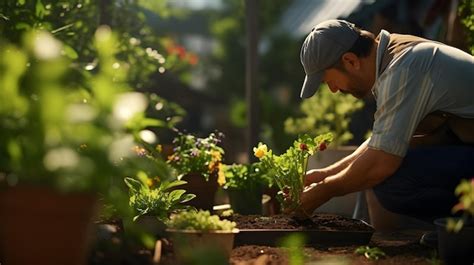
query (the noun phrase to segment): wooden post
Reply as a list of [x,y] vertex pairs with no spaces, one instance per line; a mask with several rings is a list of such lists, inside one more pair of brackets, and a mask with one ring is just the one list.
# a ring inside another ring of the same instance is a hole
[[259,125],[259,121],[258,116],[259,112],[258,103],[258,88],[257,84],[258,76],[258,15],[257,17],[258,0],[246,0],[245,4],[246,20],[247,45],[246,50],[246,94],[247,116],[247,125],[246,136],[248,151],[248,161],[250,162],[257,161],[253,154],[253,147],[258,143]]

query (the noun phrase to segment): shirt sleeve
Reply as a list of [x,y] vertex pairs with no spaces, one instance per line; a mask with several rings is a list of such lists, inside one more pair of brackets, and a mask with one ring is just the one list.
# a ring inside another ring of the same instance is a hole
[[376,96],[377,108],[374,118],[374,122],[372,136],[368,146],[374,149],[381,150],[397,156],[404,157],[408,149],[410,140],[418,124],[427,113],[427,104],[433,87],[430,76],[426,73],[422,73],[412,70],[408,67],[394,69],[388,69],[380,76],[375,85],[374,92]]

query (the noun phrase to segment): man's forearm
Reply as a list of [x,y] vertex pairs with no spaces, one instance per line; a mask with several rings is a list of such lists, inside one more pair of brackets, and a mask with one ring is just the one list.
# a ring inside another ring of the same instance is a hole
[[367,148],[355,157],[356,158],[344,169],[338,173],[327,177],[321,181],[313,184],[305,188],[301,198],[301,206],[298,211],[305,213],[310,213],[327,201],[333,197],[340,196],[353,192],[370,188],[376,185],[395,172],[401,164],[402,158],[397,156],[386,153],[382,151]]
[[393,174],[398,168],[402,160],[400,157],[386,153],[382,151],[370,149],[366,147],[366,150],[357,155],[354,159],[352,163],[343,170],[336,174],[325,179],[327,186],[333,196],[341,196],[353,192],[371,188],[381,182],[387,177]]
[[335,175],[340,172],[347,168],[355,159],[367,149],[368,143],[370,139],[370,138],[363,143],[351,154],[347,156],[335,163],[321,170],[328,172],[329,175]]

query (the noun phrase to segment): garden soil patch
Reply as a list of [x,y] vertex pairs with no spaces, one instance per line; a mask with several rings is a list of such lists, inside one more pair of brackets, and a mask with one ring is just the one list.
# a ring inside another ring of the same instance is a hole
[[[305,247],[303,251],[305,258],[305,264],[346,264],[357,265],[361,264],[390,265],[400,264],[421,265],[436,264],[434,261],[436,254],[435,250],[421,245],[417,242],[424,231],[403,231],[387,234],[375,233],[368,246],[380,248],[387,256],[376,261],[369,260],[362,256],[353,254],[358,245],[339,247]],[[230,264],[235,265],[288,265],[288,254],[287,249],[283,248],[250,245],[233,248]]]
[[237,223],[237,228],[242,229],[291,229],[300,230],[315,229],[323,231],[374,231],[371,227],[361,221],[348,218],[337,215],[327,214],[315,214],[311,219],[311,221],[298,221],[286,215],[263,216],[257,215],[235,215],[230,218],[229,219]]
[[310,220],[298,221],[284,215],[265,216],[253,215],[240,215],[232,216],[231,220],[235,221],[241,233],[236,234],[234,246],[251,245],[278,246],[279,241],[288,236],[297,233],[302,234],[306,237],[305,246],[316,246],[320,245],[331,246],[340,246],[368,244],[370,240],[374,230],[371,226],[362,221],[343,217],[338,215],[330,214],[316,214]]

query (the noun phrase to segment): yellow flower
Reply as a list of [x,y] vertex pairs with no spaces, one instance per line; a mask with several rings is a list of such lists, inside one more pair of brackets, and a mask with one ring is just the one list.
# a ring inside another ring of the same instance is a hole
[[148,178],[146,180],[146,184],[148,187],[152,187],[153,185],[154,184],[152,179]]
[[214,162],[218,162],[221,161],[222,157],[222,154],[218,151],[213,151],[211,152],[212,158],[212,159]]
[[160,154],[163,150],[163,148],[161,144],[159,144],[155,147],[156,151],[158,151]]
[[225,170],[224,172],[225,166],[223,164],[219,164],[218,178],[217,181],[220,186],[224,185],[226,183],[225,174]]
[[254,154],[257,158],[261,158],[266,155],[266,154],[268,151],[267,145],[263,144],[259,144],[258,147],[255,147],[253,148]]

